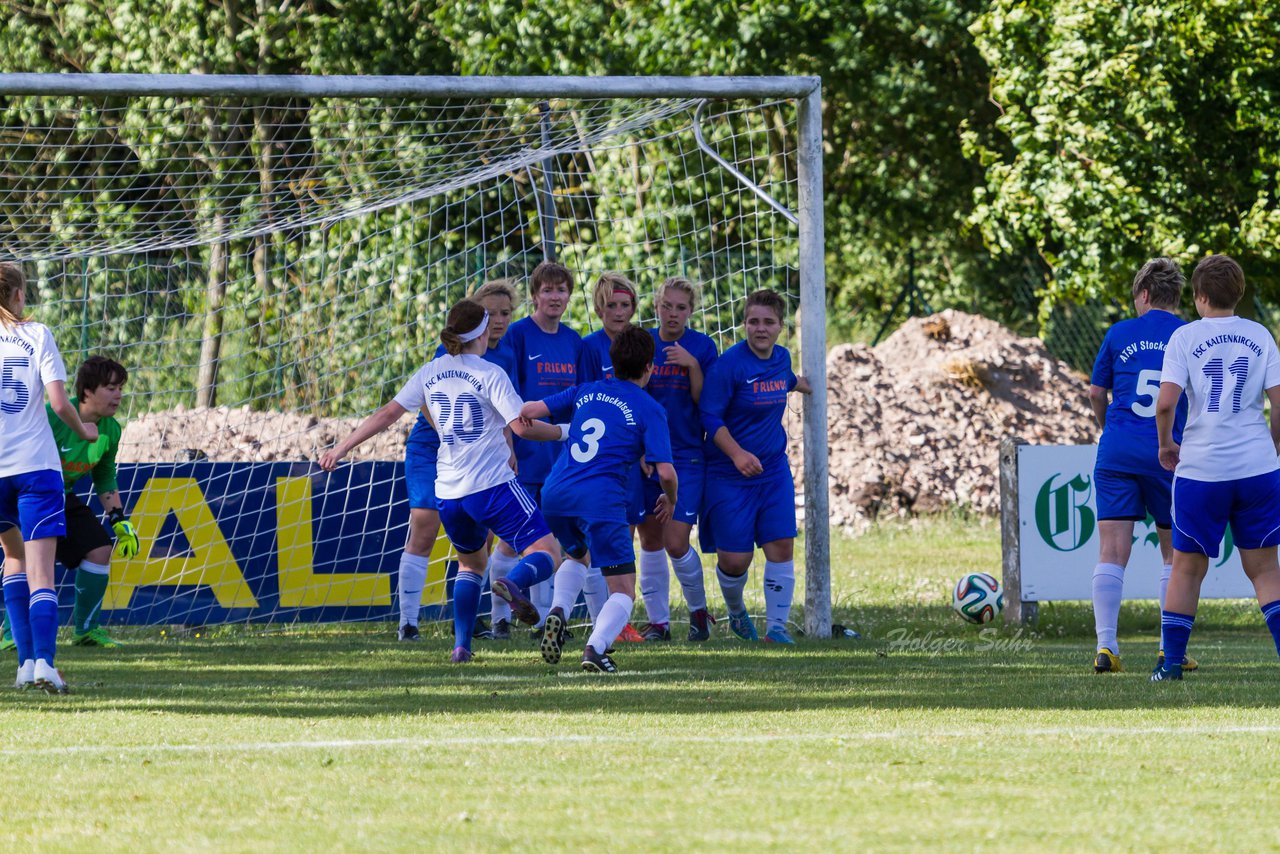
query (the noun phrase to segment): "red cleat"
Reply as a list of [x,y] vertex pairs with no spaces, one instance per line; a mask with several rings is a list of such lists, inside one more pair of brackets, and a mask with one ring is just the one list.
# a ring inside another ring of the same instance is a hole
[[626,642],[641,643],[645,642],[645,639],[629,622],[618,636],[618,641]]

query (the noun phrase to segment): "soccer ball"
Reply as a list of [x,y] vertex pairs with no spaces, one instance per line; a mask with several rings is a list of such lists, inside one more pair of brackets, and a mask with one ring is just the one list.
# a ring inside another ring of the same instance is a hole
[[958,581],[953,590],[952,607],[966,621],[977,624],[983,624],[994,620],[1002,611],[1004,603],[1004,593],[1000,582],[990,574],[978,572],[965,575]]

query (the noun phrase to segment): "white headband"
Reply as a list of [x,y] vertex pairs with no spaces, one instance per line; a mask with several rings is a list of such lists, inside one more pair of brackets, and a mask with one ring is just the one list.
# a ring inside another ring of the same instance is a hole
[[489,317],[489,313],[486,311],[482,320],[478,326],[470,332],[464,333],[459,333],[459,338],[461,342],[466,343],[475,340],[485,333],[488,325]]

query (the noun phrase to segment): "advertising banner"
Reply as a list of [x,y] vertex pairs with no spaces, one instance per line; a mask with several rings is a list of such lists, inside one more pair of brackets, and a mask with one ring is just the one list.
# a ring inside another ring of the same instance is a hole
[[[1020,566],[1023,601],[1090,600],[1093,570],[1098,560],[1098,534],[1093,473],[1097,445],[1071,446],[1020,445],[1017,464]],[[1155,523],[1149,519],[1135,523],[1131,558],[1125,572],[1124,596],[1128,599],[1154,599],[1158,598],[1161,559]],[[1253,588],[1242,571],[1229,529],[1216,558],[1210,559],[1210,570],[1202,589],[1203,598],[1254,598]]]

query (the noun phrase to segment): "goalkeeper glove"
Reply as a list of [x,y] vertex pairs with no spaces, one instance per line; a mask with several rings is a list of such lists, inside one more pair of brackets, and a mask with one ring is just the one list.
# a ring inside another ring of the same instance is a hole
[[140,545],[136,530],[130,521],[126,518],[122,509],[115,509],[109,513],[109,522],[117,540],[114,553],[119,556],[127,559],[136,556],[139,551]]

